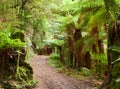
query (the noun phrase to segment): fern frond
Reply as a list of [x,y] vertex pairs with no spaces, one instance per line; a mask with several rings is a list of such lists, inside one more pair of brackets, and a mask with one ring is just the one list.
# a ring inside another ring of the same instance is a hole
[[108,63],[107,56],[107,54],[92,54],[92,57],[97,60],[101,61],[101,63],[106,64]]
[[84,44],[84,49],[86,52],[92,50],[93,43],[94,44],[96,44],[96,38],[95,37],[91,37],[88,35],[87,35],[83,37],[75,43],[75,47],[80,46]]
[[120,53],[120,47],[118,46],[112,46],[107,49],[109,49],[115,52],[116,52]]
[[88,25],[89,28],[91,28],[95,26],[99,26],[97,25],[101,26],[106,22],[108,18],[105,8],[103,8],[105,7],[101,8],[95,13],[96,14],[92,16],[87,25]]

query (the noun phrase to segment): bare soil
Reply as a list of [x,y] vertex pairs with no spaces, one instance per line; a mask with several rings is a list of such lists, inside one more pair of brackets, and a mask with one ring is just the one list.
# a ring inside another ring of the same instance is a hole
[[93,87],[94,87],[92,83],[82,80],[80,81],[70,77],[62,74],[58,72],[57,71],[55,68],[50,66],[47,62],[47,61],[49,57],[47,56],[36,56],[30,60],[30,63],[33,68],[34,74],[34,78],[38,80],[39,82],[35,88],[33,89],[93,89]]

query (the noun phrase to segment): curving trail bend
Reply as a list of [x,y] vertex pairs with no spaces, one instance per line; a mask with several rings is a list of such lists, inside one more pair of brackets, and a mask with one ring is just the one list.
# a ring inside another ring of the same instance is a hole
[[58,71],[54,70],[56,69],[48,65],[47,60],[48,60],[48,56],[36,56],[30,60],[30,63],[33,68],[34,74],[34,78],[38,80],[39,82],[36,87],[36,88],[33,89],[93,89],[93,84],[92,84],[89,82],[83,81],[79,81],[77,80],[62,74],[57,72]]

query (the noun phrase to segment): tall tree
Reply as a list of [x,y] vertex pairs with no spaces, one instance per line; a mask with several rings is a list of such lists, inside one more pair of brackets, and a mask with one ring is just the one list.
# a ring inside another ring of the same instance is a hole
[[119,3],[116,2],[119,0],[104,0],[105,6],[106,6],[106,10],[108,14],[109,17],[108,22],[108,48],[107,52],[108,56],[108,77],[106,81],[102,84],[101,89],[104,87],[107,87],[109,89],[118,89],[120,88],[119,83],[120,83],[119,78],[120,80],[119,76],[120,78],[120,69],[119,71],[120,64],[118,60],[120,55],[120,52],[118,51],[120,44],[120,27],[119,29],[120,25],[118,21],[119,19],[119,17],[120,15],[118,14],[119,10]]

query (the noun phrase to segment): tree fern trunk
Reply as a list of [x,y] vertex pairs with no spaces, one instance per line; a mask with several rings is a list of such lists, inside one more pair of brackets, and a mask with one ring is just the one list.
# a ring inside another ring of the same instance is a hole
[[88,67],[86,68],[91,69],[91,59],[92,61],[91,57],[90,52],[86,52],[84,59],[85,61],[85,67]]
[[107,86],[108,88],[106,89],[120,89],[119,82],[120,84],[119,80],[117,83],[117,79],[119,79],[120,75],[120,62],[115,62],[113,65],[112,63],[117,60],[120,56],[120,53],[117,51],[118,49],[113,50],[112,48],[115,47],[115,48],[119,48],[120,46],[120,24],[119,24],[116,22],[114,22],[111,26],[109,30],[108,31],[108,76],[107,80],[103,83],[101,88],[99,89],[103,89],[102,88]]
[[[111,50],[113,49],[108,49],[108,56],[109,60],[108,58],[109,62],[108,61],[109,65],[108,67],[110,75],[112,75],[111,78],[112,76],[112,80],[110,85],[108,86],[113,87],[114,86],[115,87],[117,88],[115,89],[120,88],[120,86],[117,85],[117,82],[115,82],[116,78],[117,80],[119,76],[120,78],[120,68],[119,70],[120,66],[120,62],[118,62],[114,64],[111,63],[120,57],[120,53],[116,51]],[[113,47],[113,46],[117,48],[118,47],[120,46],[120,24],[119,24],[116,22],[115,21],[109,31],[108,46],[109,48]]]
[[4,50],[3,52],[1,49],[0,54],[0,72],[3,76],[5,74],[7,63],[8,65],[8,60],[9,60],[7,56],[6,52],[8,52],[8,50]]
[[67,35],[67,39],[69,51],[69,53],[70,65],[73,66],[74,62],[73,64],[74,54],[74,46],[73,33],[75,29],[75,28],[74,24],[69,24],[67,27],[67,33],[66,31]]
[[74,55],[76,62],[75,60],[76,64],[75,62],[76,65],[75,65],[77,68],[85,66],[84,65],[84,60],[85,62],[84,57],[83,44],[83,42],[81,45],[76,43],[80,40],[81,40],[82,37],[81,30],[77,29],[76,31],[75,29],[74,38]]

